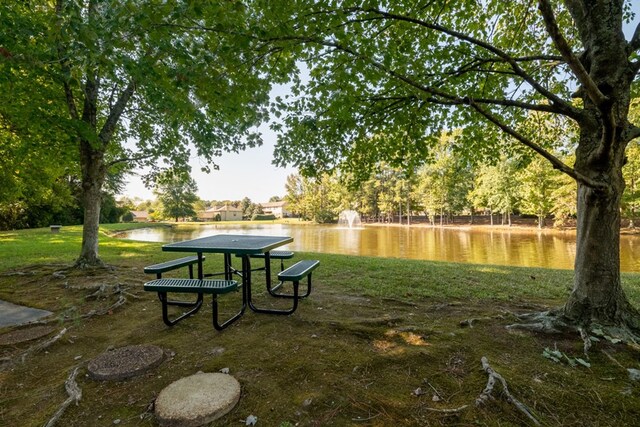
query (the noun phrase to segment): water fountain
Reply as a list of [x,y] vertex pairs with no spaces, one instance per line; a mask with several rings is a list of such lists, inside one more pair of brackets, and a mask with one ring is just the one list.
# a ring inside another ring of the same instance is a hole
[[353,210],[344,210],[339,214],[338,225],[340,227],[353,229],[354,228],[361,228],[362,226],[360,215],[359,213]]

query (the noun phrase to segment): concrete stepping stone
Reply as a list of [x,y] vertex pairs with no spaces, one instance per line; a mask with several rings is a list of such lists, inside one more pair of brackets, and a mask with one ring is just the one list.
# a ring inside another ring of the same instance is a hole
[[239,382],[230,375],[222,373],[198,373],[174,382],[162,390],[155,402],[155,416],[162,427],[196,427],[201,426],[221,417],[229,412],[239,401],[241,389]]
[[19,344],[20,343],[37,339],[50,334],[56,329],[51,326],[36,326],[34,327],[19,329],[0,335],[0,346]]
[[6,301],[0,300],[0,327],[20,325],[35,321],[41,318],[48,316],[54,313],[48,311],[24,306],[11,303]]
[[164,357],[164,353],[161,348],[153,345],[132,345],[108,351],[102,354],[90,361],[87,368],[90,377],[96,380],[121,380],[133,377],[141,374],[159,365],[162,361]]

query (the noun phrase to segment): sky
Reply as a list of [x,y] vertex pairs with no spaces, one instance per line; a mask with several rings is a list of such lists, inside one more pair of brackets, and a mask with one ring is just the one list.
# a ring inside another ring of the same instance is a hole
[[[286,193],[285,184],[287,176],[298,172],[295,168],[280,168],[272,165],[273,153],[277,135],[269,129],[266,124],[259,128],[262,133],[264,142],[262,146],[248,149],[239,153],[225,153],[215,160],[220,170],[213,170],[208,174],[199,170],[204,164],[195,155],[190,162],[192,168],[191,175],[198,187],[197,195],[204,200],[241,200],[247,196],[254,203],[267,202],[273,196],[284,197]],[[155,198],[151,190],[145,188],[139,174],[128,177],[128,182],[122,195],[132,198],[138,197],[144,200]]]

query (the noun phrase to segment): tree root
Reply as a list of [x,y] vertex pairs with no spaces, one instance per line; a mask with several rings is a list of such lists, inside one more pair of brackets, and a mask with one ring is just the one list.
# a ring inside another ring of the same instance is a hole
[[512,330],[521,330],[539,333],[574,333],[579,334],[583,342],[584,354],[587,355],[592,346],[593,337],[600,339],[604,338],[614,344],[619,343],[624,343],[635,350],[640,351],[640,336],[638,331],[626,324],[610,325],[602,325],[595,322],[589,322],[581,324],[565,317],[561,309],[537,313],[530,313],[516,316],[525,323],[508,324],[507,329]]
[[601,350],[602,353],[614,363],[621,368],[626,372],[627,368],[621,364],[621,363],[605,350]]
[[80,366],[74,368],[65,382],[65,389],[69,397],[63,402],[54,415],[45,425],[44,427],[53,427],[57,423],[59,419],[64,413],[67,408],[71,403],[75,403],[77,405],[82,396],[82,391],[75,380]]
[[[542,425],[533,415],[526,405],[525,405],[513,396],[509,390],[506,380],[489,365],[487,358],[483,356],[481,359],[483,369],[489,376],[486,386],[482,392],[476,399],[475,406],[481,406],[487,403],[487,401],[494,398],[492,395],[496,381],[499,381],[502,386],[503,392],[506,396],[508,402],[513,404],[518,410],[524,414],[536,425]],[[471,406],[467,404],[456,408],[434,408],[426,407],[426,411],[436,412],[444,414],[455,414],[461,412]]]
[[96,299],[105,293],[105,290],[112,286],[114,287],[113,294],[118,296],[118,300],[110,306],[100,310],[92,310],[85,314],[75,317],[64,316],[67,318],[54,318],[40,321],[32,322],[32,324],[40,324],[44,325],[55,322],[62,322],[70,320],[84,319],[88,319],[95,316],[101,316],[110,313],[115,309],[123,305],[127,302],[125,295],[131,296],[132,298],[139,299],[140,297],[127,292],[118,285],[98,285],[92,287],[72,288],[70,289],[97,289],[96,291],[90,294],[85,297],[86,300]]
[[464,410],[470,406],[468,405],[463,405],[462,407],[456,408],[447,409],[445,408],[441,409],[437,408],[431,408],[427,407],[426,410],[433,412],[435,412],[447,414],[451,414],[458,413]]
[[502,320],[508,317],[513,317],[517,318],[518,316],[511,312],[507,311],[493,316],[487,316],[475,318],[471,318],[460,321],[459,326],[462,327],[466,327],[473,328],[475,324],[486,321],[490,321],[498,319]]
[[28,357],[35,353],[47,348],[56,342],[64,336],[68,330],[66,327],[53,337],[45,341],[30,347],[26,350],[14,358],[5,360],[3,364],[0,367],[0,371],[5,370],[13,365],[19,361],[20,363],[24,363]]
[[589,333],[585,328],[579,327],[578,330],[583,341],[583,349],[584,355],[588,357],[588,353],[592,345],[592,343],[591,338]]
[[82,319],[87,319],[97,315],[97,316],[101,316],[107,314],[111,312],[115,309],[125,304],[127,300],[124,295],[120,294],[118,299],[115,303],[108,307],[99,311],[93,310],[79,317]]
[[104,263],[101,259],[89,260],[85,258],[81,257],[81,258],[77,259],[73,265],[73,268],[84,270],[91,269],[99,269],[108,268],[108,265]]
[[480,406],[486,403],[488,400],[493,398],[492,393],[496,380],[500,382],[503,388],[503,392],[506,396],[508,402],[514,404],[516,408],[524,414],[536,425],[540,425],[540,423],[531,413],[529,409],[509,392],[506,380],[489,365],[487,358],[483,356],[481,359],[483,369],[489,376],[486,387],[476,400],[476,406]]
[[556,311],[546,311],[544,312],[523,314],[521,315],[517,315],[517,318],[526,323],[518,323],[506,326],[508,330],[522,330],[541,333],[561,333],[570,330],[576,330],[576,327],[568,324],[562,318]]

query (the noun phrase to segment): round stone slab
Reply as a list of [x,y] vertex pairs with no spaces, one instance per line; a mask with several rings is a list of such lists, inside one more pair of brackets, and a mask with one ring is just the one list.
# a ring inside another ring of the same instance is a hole
[[228,413],[239,401],[241,388],[239,382],[231,375],[220,373],[199,373],[176,381],[162,390],[155,402],[155,416],[162,427],[197,427],[208,423]]
[[54,331],[55,328],[51,326],[35,326],[35,327],[20,329],[9,332],[0,336],[0,345],[12,345],[40,338],[50,334]]
[[164,354],[161,348],[153,345],[132,345],[108,351],[91,360],[88,365],[88,370],[90,377],[96,380],[121,380],[139,375],[157,366],[162,362]]

